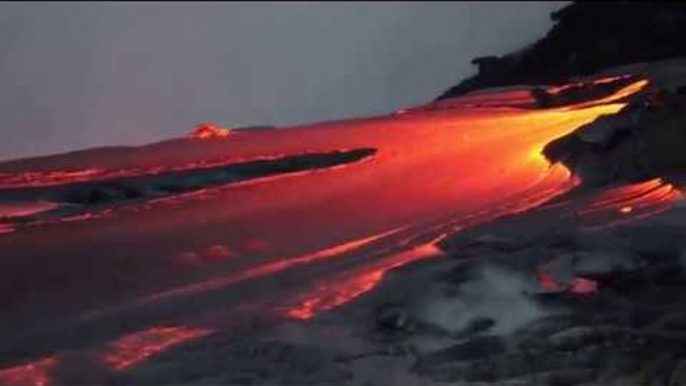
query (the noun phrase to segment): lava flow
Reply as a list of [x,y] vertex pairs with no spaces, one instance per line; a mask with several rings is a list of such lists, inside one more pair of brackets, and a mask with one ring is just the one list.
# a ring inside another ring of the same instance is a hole
[[53,357],[49,357],[44,359],[30,363],[2,370],[0,370],[0,384],[5,385],[16,385],[39,386],[48,386],[51,380],[49,372],[53,366],[57,363],[57,359]]
[[320,281],[316,286],[316,290],[309,294],[297,305],[289,308],[286,312],[287,316],[297,319],[309,319],[322,312],[329,310],[346,303],[360,296],[374,288],[384,277],[387,272],[395,268],[409,263],[413,261],[443,254],[435,245],[447,236],[443,234],[427,243],[413,248],[407,251],[381,259],[365,268],[363,273],[349,273],[341,278],[335,277]]
[[123,370],[131,367],[143,362],[149,358],[181,343],[203,337],[211,333],[211,330],[198,328],[190,328],[182,326],[161,326],[128,335],[121,338],[111,343],[109,348],[104,355],[104,362],[117,370]]
[[[103,349],[97,352],[90,352],[83,355],[98,355],[100,358],[90,358],[96,361],[100,361],[104,365],[114,371],[123,371],[139,364],[154,356],[182,343],[207,336],[212,330],[204,328],[192,328],[184,326],[160,326],[126,335],[110,343]],[[51,374],[56,367],[62,365],[62,359],[59,355],[49,357],[25,364],[13,367],[0,371],[0,385],[49,386],[52,382]]]
[[673,202],[682,197],[682,193],[671,184],[663,181],[660,177],[648,181],[620,186],[608,189],[592,197],[578,212],[585,226],[589,229],[601,229],[627,222],[656,215],[670,208]]
[[[64,324],[83,315],[98,315],[98,310],[120,310],[132,305],[154,320],[157,305],[219,291],[222,308],[229,309],[238,300],[246,302],[268,292],[270,301],[289,306],[286,314],[303,320],[346,303],[372,289],[390,270],[416,260],[439,255],[434,243],[457,229],[528,210],[572,189],[577,181],[562,164],[551,165],[542,153],[543,146],[606,114],[616,113],[626,105],[619,100],[640,91],[648,82],[640,80],[589,101],[557,108],[533,108],[534,101],[526,90],[484,92],[444,101],[440,108],[412,109],[403,114],[314,124],[278,130],[218,134],[222,140],[181,139],[134,149],[106,149],[0,164],[0,196],[18,187],[43,199],[58,184],[62,192],[76,181],[106,179],[116,182],[135,175],[143,181],[148,174],[168,173],[162,182],[178,193],[175,171],[309,153],[332,154],[352,149],[374,149],[374,154],[363,161],[322,168],[306,160],[307,169],[280,179],[273,175],[240,183],[213,185],[204,180],[190,182],[205,188],[163,197],[170,205],[153,205],[155,198],[140,197],[136,210],[123,210],[120,205],[101,203],[68,221],[55,221],[36,228],[0,224],[0,315],[0,341],[5,342],[2,354],[20,357],[25,348],[19,337],[40,330],[46,315]],[[201,250],[209,245],[223,245],[232,255],[212,265],[210,269],[191,269],[177,261],[180,253]],[[146,359],[146,354],[110,354],[108,363],[122,368]],[[619,199],[617,209],[632,206],[630,215],[643,213],[640,202]],[[277,287],[271,278],[292,279],[293,286]],[[116,347],[123,348],[136,346],[133,338]],[[183,315],[184,307],[170,307],[167,311]],[[614,197],[606,197],[602,206],[615,205]],[[44,352],[59,350],[45,342]],[[99,323],[95,316],[82,323]],[[669,192],[656,191],[656,199]]]

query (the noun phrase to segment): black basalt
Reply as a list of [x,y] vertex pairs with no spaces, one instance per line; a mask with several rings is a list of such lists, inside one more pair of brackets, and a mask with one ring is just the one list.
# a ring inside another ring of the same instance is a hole
[[478,66],[478,74],[464,80],[459,84],[450,88],[439,96],[438,100],[454,97],[479,89],[526,84],[561,84],[572,76],[589,75],[605,69],[631,63],[686,57],[686,34],[682,28],[686,23],[686,3],[634,2],[575,2],[551,14],[551,18],[555,23],[547,35],[523,51],[501,56],[488,56],[477,58],[471,62]]

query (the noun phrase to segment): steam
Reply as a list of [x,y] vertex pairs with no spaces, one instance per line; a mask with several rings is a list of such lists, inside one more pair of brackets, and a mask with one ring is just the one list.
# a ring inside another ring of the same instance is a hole
[[546,312],[525,294],[533,288],[533,283],[522,276],[513,272],[509,272],[493,266],[482,266],[473,279],[460,286],[458,293],[448,296],[438,297],[427,303],[422,312],[422,318],[449,331],[458,331],[466,327],[472,321],[478,318],[489,318],[497,322],[491,332],[498,334],[507,334],[521,327],[542,317]]

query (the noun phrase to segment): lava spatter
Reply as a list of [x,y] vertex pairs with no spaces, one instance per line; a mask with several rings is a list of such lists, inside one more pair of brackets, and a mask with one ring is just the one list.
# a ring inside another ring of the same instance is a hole
[[578,212],[584,225],[589,229],[601,229],[639,219],[654,216],[667,210],[683,195],[675,186],[657,178],[651,180],[609,188],[594,195],[581,204],[581,208]]

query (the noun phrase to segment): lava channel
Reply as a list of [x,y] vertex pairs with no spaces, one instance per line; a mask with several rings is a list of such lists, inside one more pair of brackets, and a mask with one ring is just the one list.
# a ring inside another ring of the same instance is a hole
[[[140,150],[139,170],[165,164],[164,170],[224,154],[223,160],[245,160],[289,154],[322,153],[343,149],[375,149],[375,155],[367,161],[309,173],[302,178],[285,178],[259,184],[241,183],[215,193],[210,199],[183,201],[180,205],[160,206],[99,221],[80,221],[0,236],[0,249],[10,257],[0,261],[0,289],[13,289],[0,292],[0,312],[17,319],[16,309],[31,309],[22,322],[34,326],[44,321],[32,315],[43,315],[53,299],[70,303],[69,311],[53,311],[64,318],[90,312],[95,299],[103,309],[145,298],[142,304],[200,294],[246,280],[283,273],[289,269],[314,264],[335,264],[363,248],[388,250],[389,245],[373,238],[391,230],[423,225],[442,216],[449,217],[443,225],[459,228],[525,210],[565,193],[574,186],[574,177],[561,165],[552,165],[541,152],[545,145],[604,115],[616,113],[627,104],[619,100],[639,91],[647,84],[641,79],[594,101],[556,108],[519,108],[534,101],[520,90],[479,93],[447,101],[443,109],[415,110],[411,113],[314,124],[285,129],[231,135],[222,141],[181,140]],[[315,291],[305,296],[301,307],[295,305],[290,315],[311,315],[340,306],[373,288],[391,268],[434,255],[435,247],[418,242],[395,254],[364,253],[372,258],[354,259],[328,278],[307,275],[307,268],[299,278],[300,286],[274,292],[275,301],[288,301],[316,282]],[[157,252],[173,242],[184,249],[183,240],[197,239],[234,247],[255,239],[263,240],[265,246],[246,265],[225,268],[203,277],[171,269],[173,253]],[[110,167],[104,170],[114,171],[126,161],[108,157],[106,150],[92,152],[99,163],[82,165],[84,159],[70,154],[55,164],[92,168]],[[115,275],[125,263],[135,272],[135,290],[124,284],[130,275]],[[89,266],[89,275],[66,267]],[[32,301],[27,305],[17,293],[30,293]],[[70,284],[55,290],[54,277]],[[490,98],[499,101],[495,104],[481,103]],[[60,251],[60,260],[54,259],[55,249]]]
[[585,227],[590,230],[602,229],[628,222],[655,216],[671,208],[675,201],[679,200],[683,195],[677,188],[659,178],[648,181],[623,185],[600,192],[585,203],[578,212]]

